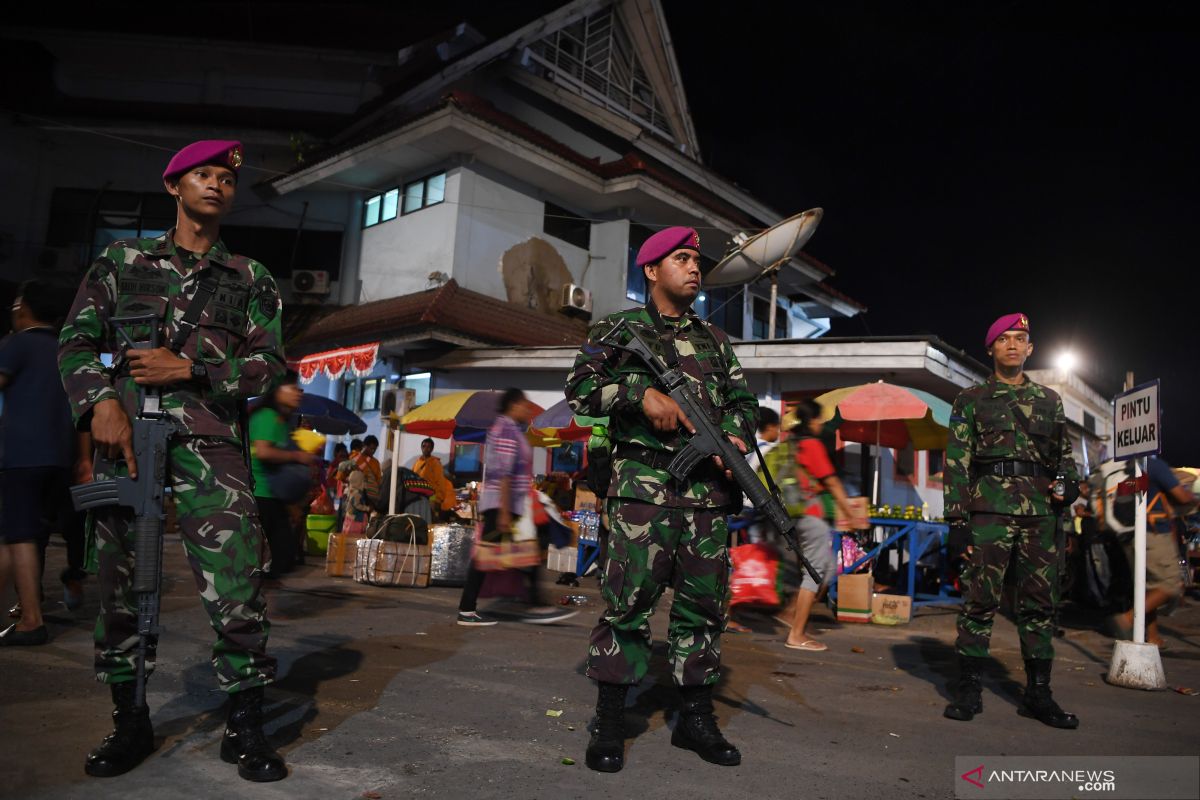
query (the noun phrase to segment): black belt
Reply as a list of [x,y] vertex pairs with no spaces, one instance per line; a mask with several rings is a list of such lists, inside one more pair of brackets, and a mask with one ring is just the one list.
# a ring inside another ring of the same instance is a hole
[[984,462],[976,464],[976,473],[981,476],[988,475],[1006,477],[1024,476],[1029,477],[1051,477],[1049,470],[1041,464],[1034,462],[1009,460],[1005,461]]

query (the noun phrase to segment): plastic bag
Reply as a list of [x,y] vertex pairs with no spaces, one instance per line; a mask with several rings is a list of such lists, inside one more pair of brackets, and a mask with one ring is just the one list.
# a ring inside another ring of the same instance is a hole
[[778,607],[783,599],[780,584],[780,557],[778,551],[770,545],[763,543],[752,543],[738,546],[730,549],[730,555],[733,566],[731,581],[732,596],[730,606],[749,604],[773,607]]

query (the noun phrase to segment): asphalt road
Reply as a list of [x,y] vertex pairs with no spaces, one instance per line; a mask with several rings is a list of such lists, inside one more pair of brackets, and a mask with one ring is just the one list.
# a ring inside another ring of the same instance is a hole
[[[230,797],[279,798],[435,797],[462,798],[806,798],[953,798],[955,755],[1196,755],[1198,696],[1114,688],[1104,683],[1112,642],[1093,629],[1099,618],[1067,608],[1067,637],[1058,640],[1054,687],[1057,700],[1083,719],[1078,731],[1059,731],[1016,715],[1017,692],[1024,680],[1015,631],[1008,619],[998,619],[993,646],[996,664],[985,680],[985,712],[971,724],[943,720],[944,686],[953,666],[954,610],[929,607],[904,626],[837,625],[822,606],[813,618],[830,650],[804,654],[781,647],[785,630],[768,616],[744,617],[754,634],[726,634],[717,706],[723,729],[744,754],[741,767],[719,768],[669,744],[677,701],[660,645],[654,671],[631,696],[626,769],[618,774],[594,774],[583,765],[595,690],[582,673],[588,632],[599,610],[595,582],[570,590],[547,586],[552,595],[583,593],[593,599],[577,617],[556,625],[532,626],[511,620],[487,629],[455,626],[457,588],[381,589],[326,577],[319,566],[303,567],[270,592],[271,648],[280,661],[279,681],[267,691],[267,733],[288,759],[291,775],[282,783],[250,785],[217,757],[225,709],[208,661],[212,638],[176,538],[167,542],[167,573],[158,669],[150,684],[149,699],[159,747],[137,770],[115,779],[90,779],[82,771],[84,756],[110,729],[108,692],[91,680],[91,629],[98,601],[90,584],[86,606],[73,615],[49,599],[46,606],[53,639],[46,647],[0,649],[0,795],[25,798]],[[1170,648],[1163,659],[1171,687],[1200,687],[1200,613],[1193,601],[1164,622]],[[47,575],[56,576],[63,549],[52,546]],[[665,630],[665,612],[651,620],[658,634]]]

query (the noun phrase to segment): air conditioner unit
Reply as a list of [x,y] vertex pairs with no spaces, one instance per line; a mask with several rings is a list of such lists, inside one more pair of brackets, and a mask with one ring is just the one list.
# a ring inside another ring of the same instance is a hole
[[384,391],[381,404],[381,416],[386,419],[398,419],[410,411],[415,405],[415,390],[411,388],[389,388]]
[[573,284],[567,284],[563,286],[561,307],[563,311],[591,316],[592,311],[592,297],[590,291],[580,286]]
[[330,291],[330,280],[328,271],[318,270],[297,270],[292,273],[291,282],[293,292],[300,294],[313,294],[328,295]]

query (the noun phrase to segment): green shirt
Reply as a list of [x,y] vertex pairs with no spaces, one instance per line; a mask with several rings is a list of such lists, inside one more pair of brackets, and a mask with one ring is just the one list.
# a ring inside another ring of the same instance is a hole
[[252,473],[254,481],[254,493],[255,497],[273,498],[266,471],[266,464],[255,455],[254,441],[266,441],[281,449],[288,448],[289,434],[286,420],[272,408],[264,407],[255,411],[249,418],[249,433]]

